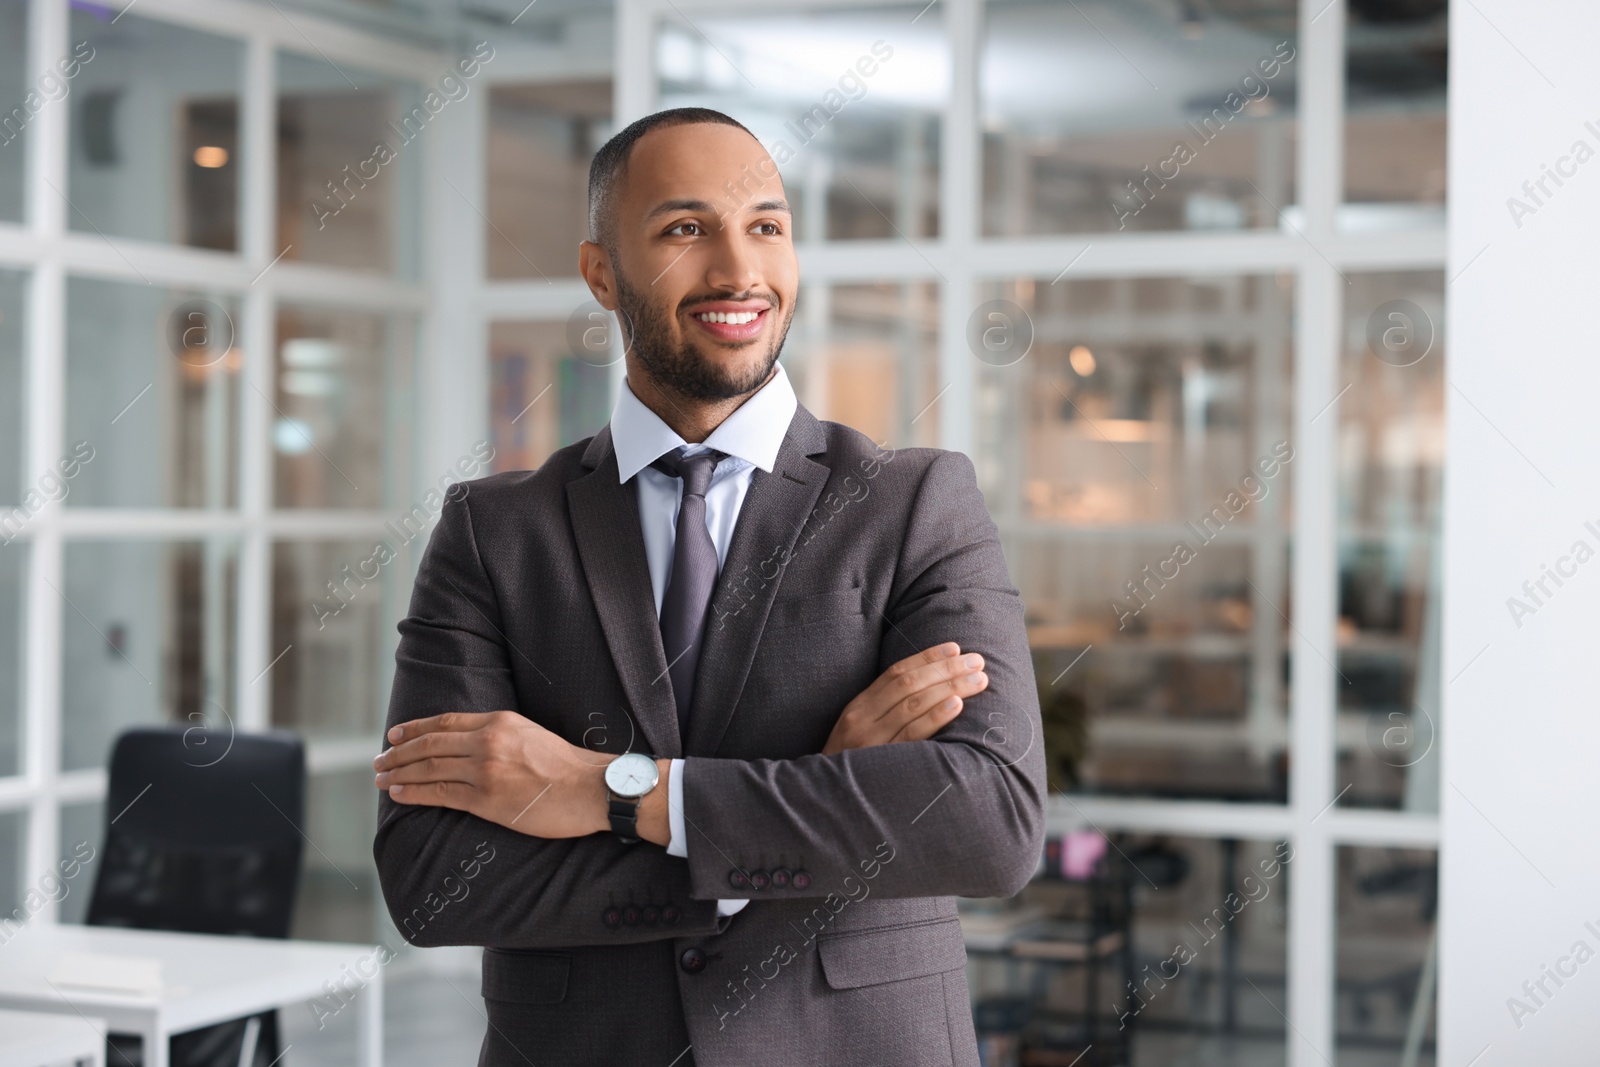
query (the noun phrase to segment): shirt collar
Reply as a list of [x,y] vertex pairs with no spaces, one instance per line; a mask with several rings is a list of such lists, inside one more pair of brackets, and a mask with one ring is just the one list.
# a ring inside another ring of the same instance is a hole
[[[730,415],[707,438],[703,446],[736,457],[770,473],[797,406],[797,399],[782,363],[776,363],[774,376]],[[616,454],[620,482],[624,483],[665,453],[688,444],[636,396],[625,379],[610,420],[612,441]]]

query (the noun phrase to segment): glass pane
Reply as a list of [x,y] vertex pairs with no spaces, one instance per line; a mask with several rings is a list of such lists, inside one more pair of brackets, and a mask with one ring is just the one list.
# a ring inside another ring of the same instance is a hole
[[[563,322],[494,322],[490,332],[492,389],[491,412],[495,472],[536,469],[558,448],[593,435],[609,421],[612,404],[608,365],[614,361],[609,334],[614,332],[616,318],[591,302],[598,326],[580,325],[578,347],[568,342],[573,330]],[[586,350],[582,359],[572,350],[583,345],[586,333],[594,352]]]
[[1436,1062],[1436,1018],[1438,863],[1435,851],[1344,846],[1337,849],[1336,1012],[1336,1067],[1375,1067],[1399,1063],[1433,1067]]
[[69,150],[69,226],[77,231],[225,250],[237,248],[240,158],[239,111],[244,53],[243,42],[135,14],[112,15],[107,9],[73,4],[70,32],[75,58],[83,60],[70,89],[74,100]]
[[284,307],[279,310],[275,415],[272,436],[276,460],[276,502],[278,507],[375,508],[401,501],[408,493],[413,409],[412,380],[415,346],[411,321],[368,314],[304,307]]
[[1443,226],[1446,194],[1446,114],[1448,11],[1446,0],[1427,0],[1409,4],[1350,3],[1346,30],[1345,185],[1341,225],[1353,229],[1368,229],[1422,223]]
[[372,838],[377,819],[378,797],[368,768],[312,775],[308,781],[306,835],[311,844],[304,851],[291,938],[375,943],[381,938],[394,950],[401,944],[383,910],[384,931],[379,931],[380,897],[372,851]]
[[728,113],[750,129],[780,168],[798,240],[935,237],[939,234],[938,206],[940,115],[950,92],[949,56],[938,17],[916,19],[919,4],[786,14],[668,16],[660,25],[655,45],[660,107],[705,106]]
[[272,655],[281,657],[272,668],[272,724],[314,737],[359,737],[379,746],[382,722],[386,714],[398,624],[408,605],[412,570],[411,544],[423,545],[438,508],[420,505],[388,526],[381,537],[363,541],[323,542],[280,542],[273,547]]
[[23,850],[25,845],[26,813],[20,810],[0,811],[0,948],[16,934],[18,929],[36,913],[30,908],[24,907],[23,870]]
[[1341,386],[1349,388],[1339,400],[1338,488],[1339,617],[1338,626],[1339,787],[1342,805],[1438,812],[1440,761],[1438,746],[1440,683],[1439,520],[1445,436],[1445,281],[1441,272],[1350,273],[1345,306]]
[[154,288],[132,283],[69,277],[67,289],[67,440],[72,454],[82,461],[80,472],[70,481],[68,502],[75,506],[227,508],[237,502],[237,451],[242,353],[237,347],[238,302],[230,295]]
[[24,543],[0,546],[0,777],[19,774],[22,770],[22,735],[24,683],[23,673]]
[[[65,96],[70,90],[68,82],[58,72],[43,78],[38,85],[28,85],[28,0],[0,0],[0,100],[6,110],[0,113],[0,220],[21,222],[24,214],[26,161],[30,140],[27,130],[35,114]],[[73,57],[62,57],[69,70]]]
[[60,858],[67,861],[89,857],[81,860],[77,875],[66,881],[67,891],[59,904],[59,920],[64,923],[83,923],[86,917],[100,858],[104,851],[104,802],[63,805],[60,812],[59,838]]
[[1272,276],[994,282],[969,322],[968,344],[976,358],[976,435],[979,484],[1002,532],[1014,578],[1022,592],[1047,727],[1046,744],[1063,789],[1231,800],[1284,801],[1287,788],[1287,557],[1294,450],[1289,440],[1292,279]]
[[1041,874],[1014,899],[961,902],[976,1026],[985,1064],[1010,1064],[1262,1067],[1286,1062],[1286,918],[1293,849],[1286,843],[1120,834],[1112,842],[1090,829],[1048,839]]
[[1115,0],[1063,4],[1048,0],[992,0],[984,5],[986,23],[980,61],[980,118],[983,125],[983,233],[1000,236],[1129,230],[1219,230],[1278,227],[1278,213],[1294,202],[1298,25],[1295,5],[1268,0],[1240,0],[1227,4],[1225,16],[1209,4],[1131,5]]
[[237,541],[219,538],[205,541],[70,541],[65,545],[63,594],[62,765],[64,771],[103,766],[118,735],[129,727],[170,722],[221,722],[230,720],[235,681]]
[[578,275],[578,244],[587,238],[587,172],[594,153],[612,134],[612,83],[608,80],[577,81],[494,86],[490,91],[488,138],[488,217],[484,234],[489,278],[557,277]]
[[798,302],[783,360],[800,400],[817,417],[852,426],[885,447],[936,446],[939,438],[938,325],[939,320],[938,287],[931,283],[807,286]]
[[[22,472],[26,427],[24,421],[24,373],[28,276],[22,272],[0,269],[0,505],[23,503]],[[19,531],[18,516],[8,508],[0,519],[0,541],[7,541]],[[26,511],[21,519],[24,523],[32,514]],[[0,145],[0,158],[4,155],[5,148]]]
[[[321,58],[281,52],[278,58],[278,103],[277,244],[285,259],[416,276],[422,151],[413,145],[438,112],[424,105],[419,87]],[[430,92],[431,98],[447,104],[448,99]]]

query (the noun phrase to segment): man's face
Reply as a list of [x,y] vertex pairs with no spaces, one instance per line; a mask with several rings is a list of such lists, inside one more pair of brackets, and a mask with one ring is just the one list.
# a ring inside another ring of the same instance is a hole
[[790,235],[791,219],[775,164],[754,139],[734,126],[699,124],[654,130],[636,142],[619,190],[613,270],[614,298],[631,342],[629,359],[665,390],[694,400],[724,400],[748,395],[767,381],[793,316],[798,284],[798,265]]

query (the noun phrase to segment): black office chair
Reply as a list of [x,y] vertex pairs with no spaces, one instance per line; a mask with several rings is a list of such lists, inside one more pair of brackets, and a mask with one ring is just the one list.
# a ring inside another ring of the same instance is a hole
[[[234,735],[229,731],[173,726],[129,730],[115,744],[109,774],[106,837],[86,921],[90,925],[277,938],[288,936],[301,863],[305,786],[305,760],[302,742],[292,734]],[[170,1045],[172,1067],[268,1067],[280,1056],[276,1010],[174,1036]],[[136,1035],[110,1034],[106,1067],[143,1067],[142,1043]]]

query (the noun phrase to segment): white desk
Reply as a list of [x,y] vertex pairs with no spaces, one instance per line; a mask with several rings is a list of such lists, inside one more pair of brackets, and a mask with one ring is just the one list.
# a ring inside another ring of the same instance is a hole
[[[100,1018],[110,1030],[138,1034],[143,1038],[145,1067],[168,1067],[168,1040],[173,1034],[315,999],[335,1009],[323,983],[347,990],[337,1014],[357,1014],[359,1067],[382,1067],[382,956],[374,945],[290,941],[36,923],[0,949],[0,1008]],[[56,985],[50,980],[60,959],[69,953],[159,959],[163,988],[159,993],[146,995]]]
[[28,1012],[0,1011],[0,1067],[54,1067],[58,1064],[87,1062],[92,1067],[104,1067],[105,1042],[103,1036],[103,1020]]

